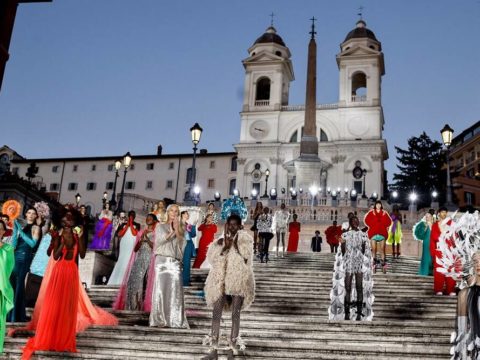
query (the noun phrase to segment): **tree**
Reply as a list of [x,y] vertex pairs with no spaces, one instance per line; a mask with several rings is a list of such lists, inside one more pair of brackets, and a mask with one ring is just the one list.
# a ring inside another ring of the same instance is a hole
[[442,169],[445,163],[445,155],[442,149],[442,144],[437,141],[432,141],[424,131],[419,137],[411,137],[408,141],[408,149],[405,150],[396,146],[398,166],[400,173],[395,173],[393,177],[394,183],[392,188],[398,191],[404,203],[409,203],[408,194],[415,190],[418,196],[417,204],[421,207],[429,206],[431,202],[431,194],[435,189],[439,195],[439,201],[443,200],[445,196],[445,171]]

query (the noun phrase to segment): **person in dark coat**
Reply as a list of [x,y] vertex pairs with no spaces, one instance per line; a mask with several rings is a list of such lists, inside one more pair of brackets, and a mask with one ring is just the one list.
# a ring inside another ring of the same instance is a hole
[[318,230],[315,231],[315,235],[316,236],[312,237],[311,246],[311,250],[314,252],[321,252],[321,245],[323,241],[321,236],[320,235],[320,231]]

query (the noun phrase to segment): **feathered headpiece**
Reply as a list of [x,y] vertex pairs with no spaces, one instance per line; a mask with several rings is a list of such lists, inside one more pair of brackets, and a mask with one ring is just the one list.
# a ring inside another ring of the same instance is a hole
[[225,201],[222,206],[221,215],[222,220],[226,220],[231,214],[236,214],[240,216],[243,222],[247,219],[248,215],[248,211],[244,202],[239,196],[234,195]]
[[[439,246],[438,250],[442,253],[442,257],[437,257],[436,261],[439,266],[438,271],[456,280],[460,289],[462,289],[468,285],[467,281],[470,277],[475,275],[474,260],[475,254],[480,251],[480,215],[478,211],[474,213],[466,213],[456,219],[455,217],[456,213],[450,218],[443,220],[443,231],[439,240]],[[448,223],[451,218],[450,224]]]
[[38,215],[45,219],[49,218],[50,216],[50,209],[47,203],[42,201],[40,202],[36,202],[34,205],[34,207],[37,211]]
[[2,213],[8,215],[9,217],[9,221],[12,222],[20,216],[22,210],[22,206],[18,201],[14,200],[8,200],[3,204],[2,209]]

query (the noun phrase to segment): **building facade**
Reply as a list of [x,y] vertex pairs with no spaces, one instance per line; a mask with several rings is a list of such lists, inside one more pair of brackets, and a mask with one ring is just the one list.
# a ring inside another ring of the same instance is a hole
[[453,139],[450,149],[449,155],[449,161],[453,191],[456,202],[459,207],[463,208],[471,206],[476,207],[480,207],[480,121],[465,130]]
[[[3,146],[0,150],[0,157],[10,158],[9,169],[13,173],[25,178],[28,167],[34,162],[38,169],[32,182],[62,203],[75,203],[75,194],[81,194],[81,203],[90,207],[92,213],[98,213],[101,209],[104,192],[108,193],[106,198],[111,199],[114,187],[116,173],[114,163],[123,158],[114,156],[100,157],[56,158],[26,159],[19,156],[12,157],[13,150]],[[179,202],[183,201],[190,185],[192,154],[157,154],[155,155],[132,155],[132,162],[126,174],[125,185],[125,193],[155,200],[169,198]],[[232,152],[216,153],[209,153],[201,151],[196,160],[196,185],[200,188],[200,193],[199,197],[202,202],[213,200],[215,192],[219,193],[222,198],[228,197],[236,187],[236,153]],[[121,190],[125,167],[119,169],[116,188],[117,200]]]
[[[359,193],[384,195],[384,162],[388,157],[386,142],[382,136],[384,121],[381,99],[381,80],[384,73],[384,59],[380,43],[362,19],[340,45],[340,51],[336,56],[339,72],[339,98],[336,104],[316,104],[316,122],[319,156],[321,163],[320,184],[300,184],[293,161],[299,157],[305,114],[305,105],[289,105],[289,85],[294,79],[293,66],[289,49],[272,26],[247,50],[249,55],[243,62],[245,70],[244,101],[241,116],[241,126],[240,141],[235,145],[238,155],[237,187],[241,193],[248,194],[254,187],[260,194],[265,192],[265,188],[290,189],[314,185],[322,189],[323,195],[327,195],[328,188],[354,189]],[[265,176],[269,173],[268,185]]]

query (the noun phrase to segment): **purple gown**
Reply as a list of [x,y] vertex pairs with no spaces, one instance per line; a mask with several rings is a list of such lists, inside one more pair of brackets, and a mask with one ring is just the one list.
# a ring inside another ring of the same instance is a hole
[[101,212],[99,221],[95,224],[95,233],[92,239],[89,249],[96,250],[110,250],[110,243],[112,235],[112,230],[113,224],[108,215],[103,212]]

